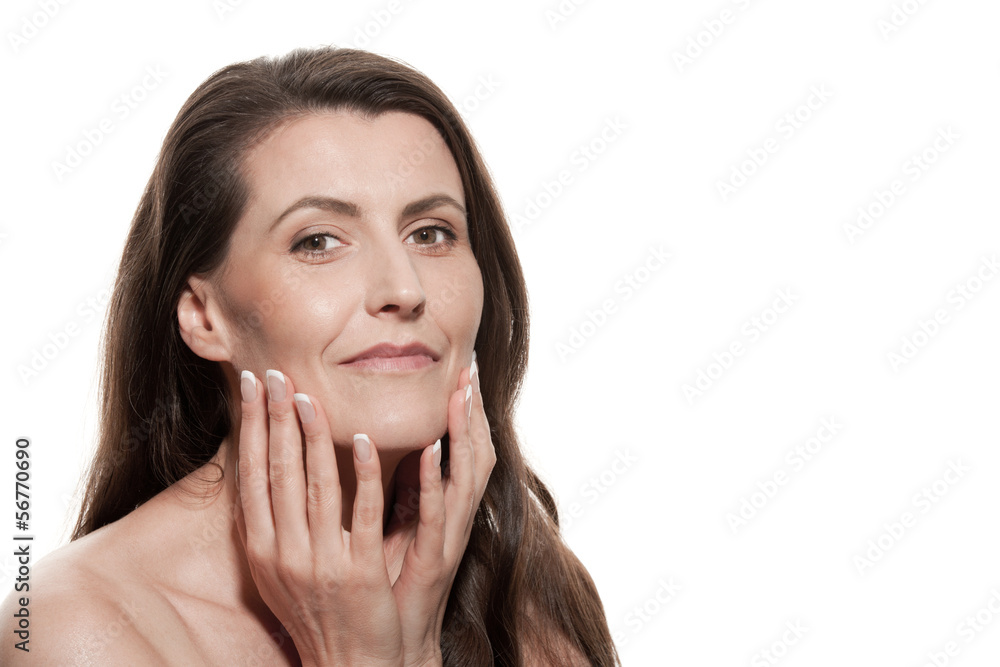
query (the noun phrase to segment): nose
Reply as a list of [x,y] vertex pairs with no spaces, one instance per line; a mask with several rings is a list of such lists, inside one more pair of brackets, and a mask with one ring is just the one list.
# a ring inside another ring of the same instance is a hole
[[383,312],[394,312],[406,317],[413,317],[422,311],[426,302],[426,297],[418,274],[408,250],[396,237],[376,244],[368,258],[369,264],[367,268],[369,288],[366,293],[366,310],[373,316]]

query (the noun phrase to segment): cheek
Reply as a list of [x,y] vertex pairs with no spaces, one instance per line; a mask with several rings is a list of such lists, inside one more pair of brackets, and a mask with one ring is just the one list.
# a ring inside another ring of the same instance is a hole
[[483,287],[482,278],[477,264],[473,261],[457,270],[442,276],[426,289],[426,293],[428,310],[440,327],[447,333],[454,343],[467,336],[473,342],[481,319],[483,300]]
[[312,289],[303,289],[288,300],[283,325],[277,335],[291,345],[305,345],[317,348],[325,348],[346,329],[352,314],[355,310],[356,296],[342,288],[332,289],[327,282]]
[[321,347],[329,343],[332,332],[340,332],[349,316],[343,294],[324,285],[312,285],[308,278],[297,272],[266,271],[262,267],[260,271],[232,277],[229,304],[230,313],[228,320],[234,324],[234,336],[238,353],[233,356],[243,359],[243,368],[286,360],[290,354],[305,352],[311,347]]

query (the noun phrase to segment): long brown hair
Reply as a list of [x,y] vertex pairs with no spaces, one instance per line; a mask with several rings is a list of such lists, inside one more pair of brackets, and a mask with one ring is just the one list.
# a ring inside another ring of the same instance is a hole
[[101,394],[101,433],[73,540],[116,520],[209,461],[233,426],[230,390],[221,365],[196,356],[181,339],[175,307],[189,276],[219,267],[250,193],[240,170],[245,153],[280,121],[302,114],[327,110],[343,110],[371,116],[394,110],[420,115],[436,128],[452,152],[464,185],[472,248],[481,270],[486,297],[476,343],[485,407],[498,459],[476,516],[471,538],[449,597],[442,634],[444,665],[521,665],[523,654],[546,651],[555,632],[598,666],[619,664],[599,595],[587,571],[561,540],[554,498],[524,460],[513,425],[513,414],[526,368],[528,348],[528,302],[521,266],[495,188],[473,139],[454,106],[430,79],[405,64],[364,51],[330,47],[292,52],[280,58],[261,58],[225,67],[206,80],[187,100],[166,136],[159,158],[134,216],[121,261],[105,328]]

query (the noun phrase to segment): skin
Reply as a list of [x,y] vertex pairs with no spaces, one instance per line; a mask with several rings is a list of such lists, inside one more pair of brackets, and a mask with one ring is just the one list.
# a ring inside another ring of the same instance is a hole
[[[354,433],[365,433],[378,444],[384,472],[384,495],[388,498],[393,472],[406,454],[429,445],[446,432],[447,400],[462,368],[470,365],[484,301],[482,279],[469,239],[461,177],[446,145],[428,121],[410,114],[388,113],[370,121],[350,114],[325,113],[297,118],[278,126],[245,160],[253,200],[234,233],[223,268],[213,276],[192,279],[178,310],[185,339],[198,355],[251,371],[263,381],[269,368],[293,378],[327,409],[340,469],[351,470]],[[413,372],[386,373],[346,367],[342,363],[378,342],[410,342],[422,342],[440,357],[431,368]],[[356,205],[358,216],[307,205],[284,213],[301,199],[325,197]],[[401,218],[406,205],[439,195],[455,202]],[[354,496],[352,475],[342,478],[345,496]],[[406,169],[416,151],[423,159],[418,169]],[[350,506],[344,506],[344,525],[350,528]]]
[[[225,439],[213,461],[116,522],[54,552],[32,570],[32,660],[60,664],[440,664],[439,634],[444,605],[495,457],[477,380],[470,365],[482,310],[482,279],[469,242],[461,180],[449,151],[426,120],[394,112],[370,120],[344,113],[317,113],[284,122],[251,151],[244,166],[253,196],[236,229],[224,266],[209,276],[193,276],[177,307],[182,336],[196,354],[224,364],[234,396],[242,396],[238,371],[251,370],[254,390],[240,406],[235,430]],[[413,371],[375,371],[344,367],[341,362],[380,341],[424,342],[439,357],[429,367]],[[306,205],[275,221],[302,197],[330,197],[355,204],[354,214]],[[450,473],[443,476],[431,444],[447,432],[451,438]],[[268,368],[283,372],[286,396],[269,400],[263,379]],[[406,206],[433,195],[455,201],[403,215]],[[292,399],[293,392],[306,393],[317,415],[308,421]],[[373,444],[369,460],[353,450],[355,433],[366,433]],[[0,662],[14,664],[28,657],[4,641]],[[417,512],[393,512],[393,500],[420,498]],[[455,234],[452,244],[442,232],[413,233],[437,225]],[[0,612],[11,619],[16,599],[9,595]],[[399,170],[421,149],[420,168]]]

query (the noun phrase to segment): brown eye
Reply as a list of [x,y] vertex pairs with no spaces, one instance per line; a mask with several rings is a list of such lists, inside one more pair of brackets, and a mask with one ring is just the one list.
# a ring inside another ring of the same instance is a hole
[[320,253],[334,248],[340,243],[337,238],[329,234],[313,234],[303,239],[297,246],[309,252],[315,252]]
[[428,227],[417,231],[413,235],[417,242],[417,244],[423,244],[432,245],[437,239],[437,235],[441,230],[432,227]]
[[440,226],[430,226],[419,229],[411,234],[407,239],[414,239],[413,244],[426,246],[430,249],[445,251],[455,244],[457,237],[450,229]]

